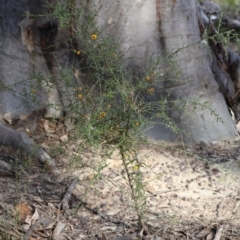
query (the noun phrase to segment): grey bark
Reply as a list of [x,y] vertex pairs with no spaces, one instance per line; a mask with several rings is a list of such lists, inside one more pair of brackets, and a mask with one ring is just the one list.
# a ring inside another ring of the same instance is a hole
[[[177,117],[180,126],[189,133],[188,140],[209,142],[217,139],[220,140],[229,139],[233,138],[236,134],[234,123],[232,120],[222,94],[220,94],[218,89],[219,87],[214,78],[213,73],[209,65],[207,49],[202,46],[198,27],[196,6],[194,1],[177,1],[174,5],[172,1],[160,0],[161,22],[161,31],[167,52],[171,53],[171,51],[183,47],[182,42],[189,47],[179,52],[176,56],[177,61],[182,69],[182,75],[180,76],[181,86],[172,88],[172,93],[175,98],[185,99],[187,100],[200,99],[200,103],[208,102],[210,109],[206,109],[194,111],[186,111]],[[221,118],[223,122],[217,121],[216,114]],[[211,109],[215,110],[215,114],[211,114]],[[176,24],[172,24],[169,28],[170,22],[174,22]]]
[[[169,55],[181,48],[184,48],[175,55],[175,59],[182,72],[178,76],[172,70],[167,73],[169,79],[176,79],[179,81],[168,81],[164,83],[165,88],[171,91],[172,99],[181,99],[190,102],[196,100],[203,104],[207,102],[208,107],[204,109],[199,109],[195,111],[190,107],[188,110],[181,113],[172,111],[170,115],[180,127],[186,131],[185,141],[192,142],[198,142],[203,141],[207,143],[217,140],[233,139],[237,134],[234,123],[231,117],[223,95],[219,91],[219,86],[215,79],[211,66],[211,62],[208,51],[201,43],[200,33],[198,25],[198,15],[196,1],[185,0],[177,1],[162,0],[158,1],[137,1],[139,2],[125,1],[111,2],[104,0],[100,2],[102,7],[96,19],[96,21],[101,28],[107,28],[106,35],[114,36],[117,39],[124,39],[120,47],[123,52],[129,50],[126,58],[130,56],[134,59],[134,63],[140,70],[148,67],[150,56],[156,59],[160,55]],[[156,126],[146,131],[148,136],[157,140],[173,140],[174,136],[169,130],[156,123]],[[133,65],[132,60],[126,63],[127,67]],[[93,1],[96,7],[99,7],[98,1]],[[216,120],[218,116],[222,121]],[[210,112],[214,109],[214,115]]]
[[[140,76],[148,66],[150,59],[156,59],[160,56],[167,57],[176,50],[176,54],[172,55],[178,64],[180,72],[169,71],[167,61],[165,65],[167,79],[177,79],[177,81],[160,81],[158,95],[162,94],[160,89],[164,87],[171,92],[171,98],[189,102],[197,100],[202,104],[206,103],[210,107],[194,111],[190,105],[186,111],[180,112],[171,111],[169,115],[175,120],[176,124],[186,132],[184,140],[193,143],[218,141],[235,138],[237,132],[223,95],[220,91],[216,78],[218,71],[211,68],[212,61],[209,57],[209,52],[201,43],[198,21],[198,7],[195,1],[187,0],[172,1],[166,0],[113,1],[105,0],[99,1],[95,0],[89,1],[75,0],[76,7],[83,7],[86,12],[101,8],[95,18],[96,24],[101,28],[106,28],[105,35],[122,41],[119,50],[126,53],[125,68],[142,69],[135,73]],[[41,2],[34,0],[30,3],[26,0],[20,2],[14,0],[0,2],[0,29],[1,33],[0,42],[0,77],[2,86],[12,86],[10,91],[2,90],[0,94],[0,114],[2,115],[8,112],[17,115],[38,109],[49,104],[58,104],[58,108],[48,107],[48,116],[60,116],[62,111],[60,104],[70,100],[62,98],[61,91],[64,87],[60,82],[56,81],[53,89],[49,92],[46,86],[49,79],[42,78],[37,93],[33,97],[36,101],[24,97],[25,93],[32,96],[32,86],[23,84],[22,80],[41,71],[43,75],[47,75],[51,78],[57,79],[60,70],[58,63],[63,70],[71,68],[71,56],[69,55],[67,43],[59,44],[68,33],[58,30],[57,26],[49,29],[48,20],[44,18],[30,19],[26,14],[26,10],[34,14],[45,12]],[[161,119],[156,119],[155,127],[145,131],[148,137],[155,139],[172,141],[177,138],[170,130],[161,124]],[[42,34],[47,30],[54,35],[54,46],[52,50],[59,62],[49,61],[48,57],[41,46],[43,38]],[[37,78],[30,83],[38,83]],[[217,121],[218,116],[222,121]],[[206,18],[204,23],[206,26]]]

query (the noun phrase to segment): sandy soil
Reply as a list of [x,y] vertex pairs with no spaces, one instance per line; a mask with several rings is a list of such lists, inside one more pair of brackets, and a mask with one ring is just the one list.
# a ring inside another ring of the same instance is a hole
[[[17,157],[21,162],[27,174],[22,174],[18,179],[7,176],[0,176],[0,220],[4,219],[11,222],[17,216],[13,214],[16,203],[23,203],[30,207],[32,213],[27,214],[31,216],[34,211],[38,210],[37,222],[44,218],[48,218],[52,227],[42,227],[32,233],[30,239],[49,239],[58,222],[64,223],[66,225],[57,239],[115,239],[119,240],[136,239],[240,239],[240,156],[239,141],[208,145],[202,144],[193,148],[182,146],[148,144],[150,146],[139,146],[138,158],[140,163],[146,194],[146,206],[144,221],[147,225],[148,235],[139,228],[137,216],[130,195],[130,189],[120,156],[116,150],[110,157],[105,159],[96,155],[96,151],[78,152],[78,143],[69,141],[65,142],[69,137],[65,127],[61,127],[57,135],[58,127],[51,123],[50,125],[57,131],[51,131],[51,137],[46,133],[46,129],[35,133],[33,137],[56,159],[60,173],[56,175],[44,172],[42,168],[35,161],[31,161],[24,155],[3,146],[0,153]],[[13,229],[0,221],[0,234],[6,234],[6,228],[8,238],[2,239],[19,239],[28,231],[21,228],[26,220],[22,219],[14,228],[16,232],[14,238]],[[69,209],[62,210],[59,204],[71,182],[76,176],[80,180],[76,185],[70,200]],[[215,238],[219,232],[221,238]],[[30,222],[29,227],[34,225]]]

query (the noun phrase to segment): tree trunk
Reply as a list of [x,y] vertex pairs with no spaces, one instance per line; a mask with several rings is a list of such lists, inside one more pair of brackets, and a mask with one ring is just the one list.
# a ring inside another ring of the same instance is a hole
[[[237,132],[224,98],[214,77],[208,52],[201,43],[200,33],[197,18],[198,14],[195,1],[189,0],[172,1],[168,0],[155,0],[135,1],[123,0],[119,1],[99,0],[87,1],[75,0],[76,7],[84,8],[86,13],[99,9],[98,13],[94,20],[100,28],[105,28],[105,35],[113,37],[117,41],[122,40],[119,51],[124,52],[126,60],[124,68],[134,69],[137,75],[143,76],[144,72],[149,66],[150,60],[155,60],[161,56],[167,59],[162,68],[157,70],[166,74],[167,78],[159,80],[159,88],[157,92],[161,93],[162,87],[171,92],[171,100],[179,99],[188,102],[189,106],[183,111],[170,111],[170,116],[185,133],[183,137],[185,141],[193,143],[218,141],[235,138]],[[50,78],[57,80],[59,71],[58,63],[63,69],[69,69],[71,65],[71,57],[68,50],[68,43],[58,44],[68,33],[58,29],[57,22],[52,21],[49,26],[49,19],[42,17],[33,20],[26,15],[26,11],[36,14],[45,12],[42,2],[35,0],[30,1],[24,0],[20,2],[16,0],[11,1],[4,1],[0,3],[0,74],[2,88],[0,94],[0,116],[9,113],[13,116],[39,109],[49,104],[47,115],[60,117],[62,111],[60,103],[68,100],[62,98],[61,91],[63,87],[59,81],[55,81],[55,87],[50,90],[46,86]],[[148,137],[158,140],[172,141],[176,139],[175,134],[161,124],[161,119],[156,119],[155,127],[145,131]],[[169,60],[176,62],[169,70]],[[23,80],[35,75],[27,84]],[[46,37],[51,35],[51,42],[46,41]],[[58,105],[57,109],[53,108],[51,104]],[[195,111],[193,102],[197,102]],[[44,50],[50,48],[50,53]],[[178,70],[174,70],[174,65]]]
[[[182,72],[179,78],[179,86],[171,86],[171,83],[167,86],[172,89],[172,94],[175,99],[181,99],[189,101],[196,99],[202,104],[206,103],[210,106],[204,109],[198,108],[196,112],[191,107],[186,111],[181,114],[174,116],[180,127],[186,131],[188,140],[196,142],[202,141],[207,142],[230,139],[234,138],[236,134],[235,124],[230,115],[224,97],[219,91],[219,87],[210,68],[209,54],[207,49],[201,43],[200,35],[197,18],[196,5],[194,1],[188,0],[172,1],[164,0],[160,0],[160,15],[161,17],[160,30],[162,37],[161,41],[164,41],[166,52],[170,54],[180,48],[187,47],[176,54],[176,59]],[[173,77],[178,78],[178,76],[173,75]]]
[[[174,119],[176,123],[186,134],[182,135],[186,141],[190,143],[220,141],[228,139],[234,139],[237,134],[234,122],[231,117],[226,103],[212,72],[210,59],[208,51],[201,43],[196,2],[191,0],[182,0],[176,1],[162,0],[150,1],[152,0],[134,2],[125,0],[115,2],[102,0],[100,10],[95,20],[99,26],[106,29],[106,35],[113,36],[116,40],[123,39],[121,46],[121,52],[127,52],[126,59],[130,57],[130,61],[126,61],[126,68],[136,67],[134,69],[146,69],[149,65],[150,59],[156,59],[160,56],[168,56],[176,52],[172,57],[176,62],[180,71],[168,70],[167,75],[172,81],[159,82],[160,87],[164,86],[167,90],[171,92],[171,98],[186,101],[191,105],[197,101],[196,110],[194,110],[194,106],[189,106],[185,111],[171,111],[170,116]],[[156,140],[168,140],[172,141],[176,136],[171,131],[160,124],[156,123],[155,127],[145,131],[148,136]],[[92,5],[87,5],[90,11],[94,4],[97,10],[100,6],[99,1],[93,1]],[[166,61],[166,65],[170,64]]]

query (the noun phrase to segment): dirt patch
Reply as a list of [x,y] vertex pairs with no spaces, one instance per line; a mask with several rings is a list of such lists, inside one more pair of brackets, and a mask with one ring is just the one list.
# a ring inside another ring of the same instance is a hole
[[[60,172],[57,176],[46,173],[43,168],[23,154],[18,153],[10,148],[1,148],[1,154],[10,155],[19,158],[26,172],[16,178],[4,176],[0,177],[0,234],[7,239],[19,239],[30,232],[23,227],[27,224],[18,220],[15,206],[21,202],[30,207],[33,214],[37,210],[38,216],[36,221],[48,218],[48,224],[41,222],[39,226],[31,231],[28,239],[50,239],[58,223],[64,224],[64,228],[57,239],[115,239],[121,240],[132,239],[215,239],[219,233],[222,239],[240,239],[240,184],[240,156],[239,141],[208,146],[202,144],[195,148],[160,145],[139,146],[138,158],[142,166],[141,170],[146,191],[147,206],[144,218],[149,230],[149,235],[145,236],[139,227],[137,217],[130,196],[130,189],[120,156],[115,150],[111,157],[104,159],[96,155],[96,151],[78,152],[78,142],[71,142],[65,122],[49,123],[42,119],[38,128],[40,133],[31,135],[56,159]],[[75,177],[79,179],[69,203],[69,209],[63,210],[59,207],[65,193],[71,182]],[[30,229],[34,224],[30,222]]]

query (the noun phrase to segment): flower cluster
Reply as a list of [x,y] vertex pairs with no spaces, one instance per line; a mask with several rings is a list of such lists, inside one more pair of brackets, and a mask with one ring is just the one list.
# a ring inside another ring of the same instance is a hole
[[154,93],[154,88],[150,88],[146,91],[149,93]]
[[99,115],[99,119],[103,119],[106,115],[106,112],[101,112]]
[[91,36],[92,40],[96,40],[97,39],[97,35],[96,34],[92,34]]
[[82,94],[78,94],[78,99],[81,100],[83,99],[83,95]]
[[80,50],[78,50],[74,49],[74,53],[77,53],[75,54],[80,55],[81,54]]
[[154,82],[154,77],[156,77],[156,71],[152,71],[154,72],[150,73],[150,75],[147,75],[145,78],[146,81],[149,82]]

